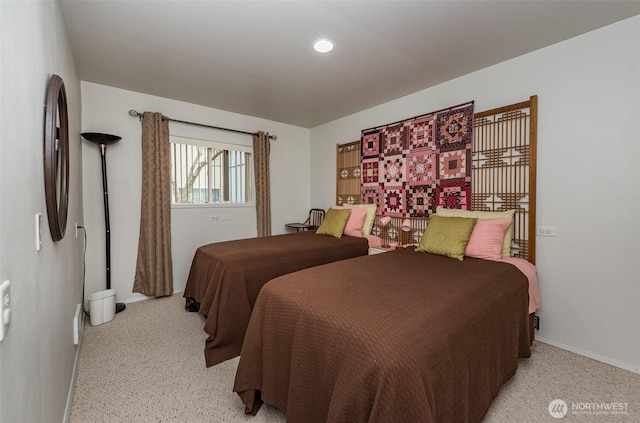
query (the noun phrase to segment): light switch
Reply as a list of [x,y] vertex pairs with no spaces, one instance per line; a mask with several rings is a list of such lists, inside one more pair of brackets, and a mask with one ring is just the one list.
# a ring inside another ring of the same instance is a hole
[[10,281],[6,279],[0,286],[0,341],[3,340],[8,328],[11,318],[10,295]]
[[35,217],[36,243],[36,251],[40,251],[40,250],[42,246],[42,213],[37,213]]

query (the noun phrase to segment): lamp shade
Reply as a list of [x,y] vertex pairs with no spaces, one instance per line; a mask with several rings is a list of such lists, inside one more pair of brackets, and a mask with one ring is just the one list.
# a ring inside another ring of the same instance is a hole
[[107,145],[112,144],[120,140],[122,138],[115,135],[100,133],[90,132],[81,133],[82,137],[91,142],[98,144],[103,144]]
[[380,220],[380,222],[381,226],[386,227],[391,221],[391,217],[389,216],[383,216]]
[[409,232],[411,229],[411,223],[409,219],[404,219],[402,223],[401,229],[405,232]]

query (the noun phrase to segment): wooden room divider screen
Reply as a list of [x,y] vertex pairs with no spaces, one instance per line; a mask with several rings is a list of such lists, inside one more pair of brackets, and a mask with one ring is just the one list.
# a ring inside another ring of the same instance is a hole
[[345,144],[338,144],[336,158],[337,156],[336,177],[337,184],[336,189],[336,205],[349,204],[361,204],[361,141],[356,141]]

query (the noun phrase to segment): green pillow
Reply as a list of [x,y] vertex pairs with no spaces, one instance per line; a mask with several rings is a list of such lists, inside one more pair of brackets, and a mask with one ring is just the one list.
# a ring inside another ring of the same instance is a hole
[[429,219],[429,221],[420,243],[416,251],[426,252],[449,257],[463,261],[465,249],[470,237],[477,218],[445,217],[440,217],[436,215],[432,215]]
[[330,208],[327,212],[322,222],[316,232],[316,234],[329,235],[337,238],[341,238],[351,212],[350,208],[341,210]]
[[[438,206],[436,210],[436,214],[445,217],[463,217],[467,218],[490,219],[502,218],[505,217],[514,218],[515,210],[510,210],[502,212],[471,211],[460,209],[449,209]],[[514,229],[513,221],[508,228],[504,236],[502,251],[501,253],[502,257],[509,257],[511,253],[511,247]]]

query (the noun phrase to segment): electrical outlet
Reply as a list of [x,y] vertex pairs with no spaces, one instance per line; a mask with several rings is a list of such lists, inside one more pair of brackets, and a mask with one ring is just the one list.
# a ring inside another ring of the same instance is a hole
[[536,232],[537,235],[540,236],[551,237],[555,237],[556,235],[556,228],[551,226],[538,226]]
[[538,330],[540,329],[540,320],[539,316],[534,316],[533,319],[534,319],[533,324],[534,328]]

